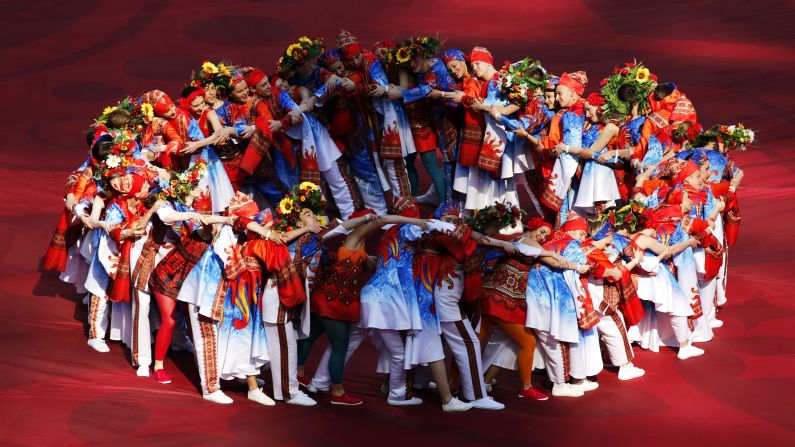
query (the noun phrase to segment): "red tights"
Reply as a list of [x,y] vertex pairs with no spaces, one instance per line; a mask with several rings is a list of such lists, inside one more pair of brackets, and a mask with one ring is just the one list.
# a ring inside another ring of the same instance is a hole
[[167,297],[157,292],[153,292],[161,316],[162,322],[157,334],[155,344],[155,353],[154,357],[155,361],[163,361],[169,348],[172,336],[176,323],[176,309],[177,303],[175,299]]

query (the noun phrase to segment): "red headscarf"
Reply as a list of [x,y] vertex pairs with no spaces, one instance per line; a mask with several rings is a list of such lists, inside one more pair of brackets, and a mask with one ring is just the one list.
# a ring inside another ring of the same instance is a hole
[[680,184],[684,182],[689,176],[696,172],[700,169],[696,163],[691,160],[687,160],[687,162],[681,168],[675,178],[674,182]]
[[152,90],[145,93],[143,96],[144,101],[149,103],[153,106],[153,110],[155,114],[162,117],[168,110],[173,104],[173,102],[169,96],[164,92],[160,90]]
[[539,217],[533,217],[526,220],[525,225],[528,231],[533,231],[542,227],[547,227],[553,233],[553,228],[551,224],[548,223]]
[[493,65],[494,61],[493,57],[490,51],[483,47],[477,47],[473,48],[470,54],[470,63],[479,62],[484,62]]
[[345,30],[341,30],[337,38],[337,45],[341,52],[344,58],[349,59],[355,57],[361,53],[361,47],[359,43],[358,44],[358,39],[349,32]]
[[582,71],[579,71],[571,73],[564,73],[560,76],[559,85],[563,85],[569,88],[580,96],[584,94],[585,88],[588,82],[586,72]]
[[254,68],[252,71],[245,76],[245,81],[249,88],[253,88],[263,79],[266,77],[265,72],[258,68]]
[[131,173],[112,179],[110,182],[112,187],[122,195],[131,197],[137,195],[141,190],[145,182],[145,178],[140,175]]
[[230,201],[228,207],[227,213],[229,216],[250,217],[257,215],[260,211],[256,203],[252,199],[251,197],[244,193],[237,191]]
[[393,207],[395,213],[402,216],[406,217],[415,218],[420,218],[420,213],[419,209],[415,203],[409,199],[401,196],[397,196],[394,200]]

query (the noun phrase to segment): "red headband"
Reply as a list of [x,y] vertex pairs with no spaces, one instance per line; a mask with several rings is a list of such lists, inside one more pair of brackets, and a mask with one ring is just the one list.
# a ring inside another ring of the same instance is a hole
[[484,62],[493,65],[494,62],[493,57],[489,50],[483,47],[474,47],[470,54],[470,63],[479,62]]
[[249,88],[254,88],[260,81],[266,77],[265,72],[255,67],[251,72],[246,75],[245,81]]
[[191,93],[185,98],[180,98],[180,107],[186,111],[190,111],[190,103],[196,98],[200,96],[204,97],[205,93],[204,88],[199,87]]
[[586,220],[580,217],[573,219],[568,221],[560,227],[563,232],[567,232],[580,230],[588,232],[588,225]]

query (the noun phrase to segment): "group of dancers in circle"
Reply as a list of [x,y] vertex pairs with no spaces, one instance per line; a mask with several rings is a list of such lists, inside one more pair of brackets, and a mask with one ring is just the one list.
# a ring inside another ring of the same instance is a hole
[[[233,401],[221,388],[222,379],[246,382],[250,401],[315,406],[313,395],[327,394],[332,405],[360,405],[364,401],[344,389],[345,365],[368,336],[379,351],[376,370],[387,375],[381,390],[390,405],[419,405],[415,389],[436,389],[444,411],[505,408],[489,396],[502,370],[517,370],[521,385],[517,396],[542,401],[549,397],[577,397],[596,389],[604,364],[614,366],[621,381],[642,377],[645,371],[634,364],[633,343],[653,352],[670,345],[682,361],[705,353],[693,344],[707,342],[722,323],[716,312],[726,301],[727,254],[738,235],[740,216],[736,192],[743,176],[730,151],[751,146],[755,133],[741,124],[701,127],[692,103],[673,82],[663,82],[636,60],[616,68],[587,96],[587,73],[578,70],[552,76],[537,59],[496,64],[488,48],[442,49],[436,36],[412,37],[398,44],[383,40],[367,50],[348,31],[340,31],[333,49],[320,38],[302,37],[287,48],[270,75],[259,68],[205,61],[175,100],[159,89],[108,106],[86,134],[88,156],[66,181],[65,206],[42,264],[86,296],[89,347],[108,353],[106,337],[123,343],[139,376],[172,382],[163,364],[169,348],[194,351],[204,399],[225,405]],[[324,333],[329,343],[313,376],[304,367],[315,343]],[[428,191],[420,195],[417,157],[431,181]],[[533,368],[547,371],[542,388],[533,384]],[[269,367],[272,393],[266,393],[261,375]]]

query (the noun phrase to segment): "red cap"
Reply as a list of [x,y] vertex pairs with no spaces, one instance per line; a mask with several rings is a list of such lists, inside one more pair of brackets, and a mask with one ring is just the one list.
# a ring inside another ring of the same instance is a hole
[[153,106],[153,110],[155,114],[159,116],[163,116],[173,104],[171,98],[164,92],[160,90],[151,90],[153,91],[146,92],[143,96],[144,101],[149,103]]

